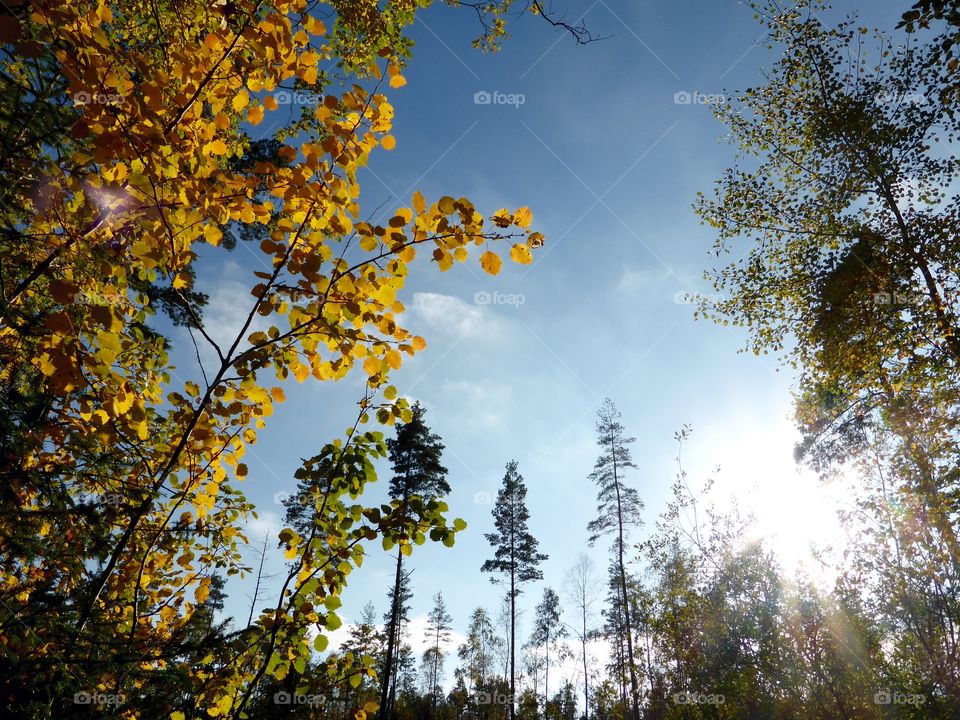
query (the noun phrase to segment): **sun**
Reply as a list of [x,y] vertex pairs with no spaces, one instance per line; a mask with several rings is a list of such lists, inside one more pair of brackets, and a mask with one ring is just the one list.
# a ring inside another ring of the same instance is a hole
[[800,437],[796,429],[786,420],[773,426],[761,426],[756,418],[739,417],[733,427],[738,428],[736,441],[724,443],[717,461],[722,466],[711,494],[719,508],[731,507],[734,500],[742,515],[753,515],[748,537],[760,541],[775,553],[787,578],[801,573],[812,580],[828,581],[833,576],[830,558],[830,549],[842,547],[845,535],[838,511],[849,504],[849,496],[842,483],[825,483],[813,472],[797,464],[793,458],[793,449]]

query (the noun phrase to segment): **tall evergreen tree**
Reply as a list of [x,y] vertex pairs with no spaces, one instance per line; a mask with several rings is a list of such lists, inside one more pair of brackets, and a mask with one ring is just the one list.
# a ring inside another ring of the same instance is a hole
[[[399,423],[396,428],[396,437],[387,441],[389,456],[394,472],[389,488],[390,496],[404,505],[416,495],[425,501],[443,496],[451,491],[446,478],[447,470],[441,463],[443,445],[439,437],[431,431],[424,421],[425,410],[418,402],[413,405],[411,421],[404,423]],[[391,679],[397,674],[395,669],[401,593],[400,588],[403,581],[403,554],[398,547],[392,598],[387,625],[387,640],[381,682],[380,720],[385,720],[391,697],[395,697],[395,688],[391,688]]]
[[509,461],[507,465],[502,485],[492,512],[496,531],[484,535],[494,549],[494,557],[484,562],[480,571],[496,573],[490,581],[507,583],[510,609],[510,720],[515,720],[516,714],[515,700],[516,682],[516,601],[521,591],[520,587],[523,583],[542,579],[541,565],[549,556],[538,551],[538,542],[528,530],[529,513],[525,503],[527,490],[522,477],[517,471],[517,461]]
[[[620,414],[612,400],[606,397],[599,410],[596,428],[601,452],[589,477],[598,487],[598,517],[588,524],[591,545],[602,536],[613,534],[615,539],[613,547],[623,598],[629,598],[625,555],[627,535],[630,528],[641,525],[641,512],[643,504],[637,491],[624,485],[624,473],[629,468],[637,469],[632,460],[629,446],[636,438],[625,437],[623,425],[619,422]],[[623,602],[624,631],[631,691],[631,706],[634,720],[639,720],[639,686],[634,655],[630,606],[630,602]]]

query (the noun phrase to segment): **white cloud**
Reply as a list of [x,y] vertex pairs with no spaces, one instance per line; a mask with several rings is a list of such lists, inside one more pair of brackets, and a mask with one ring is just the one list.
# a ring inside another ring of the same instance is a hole
[[275,538],[279,532],[284,526],[282,519],[275,513],[271,511],[257,510],[258,517],[254,518],[250,517],[244,524],[244,533],[247,537],[250,543],[260,548],[265,535]]
[[613,290],[618,293],[653,292],[661,288],[664,282],[671,278],[672,273],[665,268],[638,268],[624,267],[622,273]]
[[457,297],[437,293],[419,292],[414,294],[410,310],[416,315],[417,319],[428,325],[430,329],[456,337],[475,334],[481,330],[489,328],[496,321],[483,307],[468,303]]
[[486,378],[476,380],[449,380],[443,383],[443,393],[450,397],[453,407],[460,408],[468,407],[472,409],[467,417],[462,417],[460,421],[466,423],[471,427],[492,429],[501,427],[506,409],[513,406],[513,387]]

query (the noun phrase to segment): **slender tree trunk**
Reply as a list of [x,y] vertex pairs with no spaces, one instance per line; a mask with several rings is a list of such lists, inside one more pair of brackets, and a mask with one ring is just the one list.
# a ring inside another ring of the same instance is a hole
[[440,632],[439,623],[438,623],[436,632],[435,641],[433,663],[431,687],[431,712],[430,717],[433,718],[435,714],[436,706],[436,691],[438,675],[439,651],[439,638]]
[[387,720],[389,713],[389,702],[392,696],[391,688],[395,686],[395,655],[399,621],[400,592],[402,577],[402,554],[398,549],[393,599],[388,630],[388,636],[383,676],[381,680],[379,720]]
[[545,647],[545,673],[544,696],[545,701],[544,704],[544,716],[545,720],[548,716],[549,688],[549,633],[547,631]]
[[250,610],[248,618],[247,627],[252,626],[253,615],[255,611],[256,604],[259,598],[259,592],[262,576],[262,574],[269,533],[266,533],[265,536],[260,559],[254,592],[251,602]]
[[515,720],[515,700],[514,696],[515,692],[515,573],[513,568],[511,568],[511,609],[510,614],[511,618],[510,635],[510,696],[509,700],[510,704],[510,720]]
[[582,643],[583,663],[584,675],[585,705],[584,720],[589,720],[589,686],[587,660],[587,628],[586,605],[586,594],[582,598]]
[[611,443],[611,455],[613,460],[614,485],[616,489],[618,521],[618,557],[619,571],[622,590],[628,661],[632,699],[632,714],[634,720],[640,720],[639,709],[639,693],[634,658],[631,621],[630,616],[630,605],[626,578],[624,552],[624,530],[620,488],[617,470],[615,444]]

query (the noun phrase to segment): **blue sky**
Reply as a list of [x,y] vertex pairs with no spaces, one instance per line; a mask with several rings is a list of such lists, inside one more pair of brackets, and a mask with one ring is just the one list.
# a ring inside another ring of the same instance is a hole
[[[560,589],[565,571],[586,545],[586,525],[595,515],[595,491],[586,478],[595,461],[594,414],[605,395],[614,399],[632,436],[637,469],[629,479],[646,503],[649,526],[663,509],[674,470],[674,432],[687,422],[695,428],[684,458],[694,483],[720,464],[717,490],[758,511],[760,533],[781,532],[779,549],[794,558],[808,537],[830,537],[829,493],[792,465],[791,377],[770,358],[737,353],[745,338],[739,331],[693,320],[691,306],[675,301],[682,292],[710,291],[702,279],[713,237],[690,209],[697,190],[706,192],[733,158],[733,147],[720,141],[726,130],[702,103],[676,100],[731,91],[760,83],[760,69],[775,60],[750,9],[731,0],[650,3],[570,0],[568,18],[584,16],[591,31],[611,38],[582,47],[534,17],[515,18],[504,50],[491,56],[471,49],[475,17],[439,4],[423,13],[411,33],[416,42],[405,88],[389,92],[396,109],[396,151],[377,153],[361,177],[366,208],[408,206],[414,188],[429,198],[466,195],[484,212],[528,205],[547,241],[529,268],[506,263],[498,278],[482,274],[476,259],[443,275],[426,263],[414,269],[404,295],[407,328],[426,337],[429,346],[392,378],[401,393],[426,405],[428,423],[445,442],[452,513],[470,524],[453,549],[423,546],[414,553],[414,616],[424,616],[436,591],[442,591],[461,634],[473,608],[482,604],[495,613],[501,593],[478,568],[490,553],[482,534],[491,530],[489,496],[495,496],[507,460],[516,459],[529,487],[531,528],[550,558],[543,566],[546,581],[529,586],[523,603],[532,608],[546,583]],[[288,384],[287,398],[247,456],[250,474],[242,487],[263,511],[250,536],[280,529],[275,493],[293,491],[296,466],[351,423],[362,383],[359,376],[339,384]],[[259,261],[245,249],[204,257],[199,288],[211,294],[208,323],[224,332],[237,320]],[[344,619],[355,620],[367,599],[383,614],[392,561],[377,545],[344,594]],[[903,3],[877,2],[865,6],[865,21],[893,27]],[[250,585],[232,582],[228,613],[245,619]],[[523,95],[523,104],[476,104],[479,92]],[[267,569],[277,573],[283,565],[272,541]],[[601,572],[606,566],[605,546],[591,551]]]

